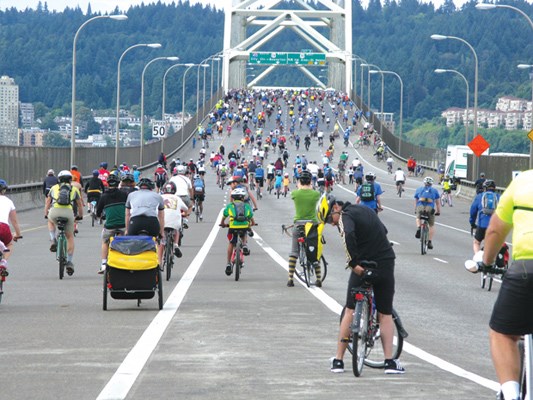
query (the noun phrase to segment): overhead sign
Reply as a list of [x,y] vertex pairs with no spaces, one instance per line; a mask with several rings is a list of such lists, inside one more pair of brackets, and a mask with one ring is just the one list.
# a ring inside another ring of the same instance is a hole
[[490,144],[486,141],[482,135],[478,134],[473,140],[468,143],[469,148],[470,148],[477,157],[480,157],[486,150],[490,148]]
[[249,56],[249,63],[252,64],[275,65],[326,65],[326,53],[313,53],[305,51],[307,52],[290,53],[284,52],[251,52]]
[[155,138],[166,138],[166,125],[165,121],[153,121],[152,128],[152,137]]

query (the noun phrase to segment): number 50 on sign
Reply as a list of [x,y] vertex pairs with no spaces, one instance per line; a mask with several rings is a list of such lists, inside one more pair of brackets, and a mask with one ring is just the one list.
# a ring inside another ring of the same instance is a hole
[[166,125],[164,121],[154,121],[153,123],[152,130],[152,134],[153,138],[165,138],[166,136]]

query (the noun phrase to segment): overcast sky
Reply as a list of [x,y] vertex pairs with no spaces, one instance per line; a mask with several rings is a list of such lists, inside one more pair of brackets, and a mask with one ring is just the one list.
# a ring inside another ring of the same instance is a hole
[[[90,2],[93,11],[109,12],[114,10],[117,5],[121,11],[126,11],[132,5],[139,5],[144,2],[146,4],[158,1],[156,0],[72,0],[47,0],[49,10],[63,11],[66,6],[74,7],[78,4],[83,12],[87,11],[87,6]],[[0,0],[0,9],[3,10],[7,8],[15,7],[22,10],[28,7],[35,9],[39,0]],[[217,4],[217,9],[222,4],[230,0],[190,0],[191,3],[213,4]],[[445,0],[422,0],[426,2],[432,1],[438,8]],[[454,0],[455,5],[459,7],[464,4],[467,0]],[[173,0],[160,0],[164,3],[172,3]],[[43,5],[46,0],[42,0]],[[367,3],[363,0],[363,4]],[[533,0],[526,0],[530,2]]]

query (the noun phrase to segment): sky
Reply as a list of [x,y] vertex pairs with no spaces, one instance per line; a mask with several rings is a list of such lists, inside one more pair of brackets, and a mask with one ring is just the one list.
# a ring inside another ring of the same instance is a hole
[[[103,13],[113,11],[117,5],[121,11],[126,11],[132,5],[139,5],[144,2],[146,4],[158,1],[156,0],[47,0],[48,7],[51,11],[55,10],[61,12],[68,6],[72,8],[78,5],[84,13],[87,9],[87,5],[90,3],[93,12],[99,11]],[[22,10],[29,7],[35,9],[40,0],[0,0],[0,10],[13,7]],[[188,0],[193,4],[198,3],[216,5],[217,8],[222,8],[219,6],[227,0]],[[421,0],[425,2],[433,2],[438,8],[445,0]],[[460,7],[468,0],[454,0],[455,6]],[[160,0],[164,3],[170,4],[174,0]],[[367,2],[363,0],[363,5]],[[44,5],[45,0],[41,1]]]

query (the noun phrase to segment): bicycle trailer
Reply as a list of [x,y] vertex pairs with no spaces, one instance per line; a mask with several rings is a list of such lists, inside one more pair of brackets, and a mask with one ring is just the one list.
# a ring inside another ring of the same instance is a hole
[[151,299],[158,293],[159,310],[163,308],[163,300],[161,272],[158,263],[157,250],[155,238],[148,236],[117,236],[111,238],[103,286],[103,309],[107,310],[107,292],[113,299],[130,300],[137,300],[138,307],[143,299]]

